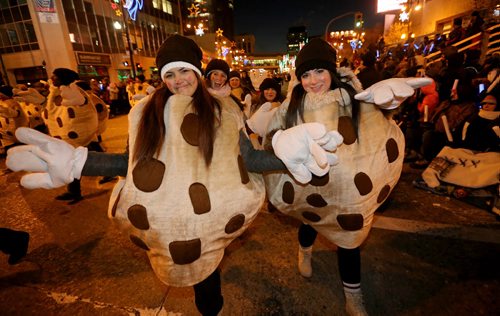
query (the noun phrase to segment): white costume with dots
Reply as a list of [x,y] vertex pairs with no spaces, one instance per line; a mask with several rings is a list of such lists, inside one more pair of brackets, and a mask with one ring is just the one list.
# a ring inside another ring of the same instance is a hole
[[[328,130],[338,130],[344,138],[344,142],[336,151],[340,162],[331,168],[329,173],[319,178],[314,176],[309,185],[303,185],[297,182],[287,173],[272,173],[266,176],[266,186],[270,200],[279,210],[310,225],[332,242],[341,247],[349,249],[356,248],[365,240],[371,227],[374,213],[378,206],[384,201],[396,184],[402,171],[404,147],[404,137],[400,129],[393,121],[386,118],[378,107],[373,104],[360,103],[360,120],[357,136],[354,130],[350,102],[345,106],[341,106],[349,100],[348,92],[337,89],[321,95],[307,93],[305,97],[304,122],[319,122],[325,124]],[[284,128],[285,116],[289,102],[285,101],[276,113],[269,127],[270,131]]]
[[[243,127],[241,112],[229,99],[218,99],[221,106],[221,124],[216,129],[213,157],[211,164],[207,167],[197,145],[198,116],[193,113],[190,96],[175,95],[170,97],[164,109],[166,136],[160,152],[156,159],[142,160],[136,163],[129,159],[127,176],[117,184],[111,198],[109,215],[118,221],[133,243],[147,251],[153,269],[161,281],[171,286],[189,286],[200,282],[209,276],[218,266],[229,243],[243,232],[256,216],[264,200],[265,194],[262,175],[247,173],[239,151],[239,132]],[[129,115],[129,136],[130,154],[135,151],[135,140],[146,99],[135,106]]]

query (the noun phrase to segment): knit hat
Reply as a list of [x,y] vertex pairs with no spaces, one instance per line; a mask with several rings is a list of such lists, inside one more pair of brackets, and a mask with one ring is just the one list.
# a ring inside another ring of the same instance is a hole
[[268,89],[271,88],[275,90],[276,92],[280,92],[281,90],[278,82],[275,80],[271,78],[265,78],[262,82],[259,87],[259,91],[263,92],[263,91]]
[[234,70],[230,72],[229,73],[228,80],[234,77],[238,77],[236,78],[241,79],[241,76],[239,72],[235,70]]
[[205,78],[209,78],[211,72],[215,70],[219,70],[223,72],[227,76],[225,77],[229,77],[229,73],[230,71],[229,66],[224,60],[218,59],[212,59],[208,64],[205,70]]
[[295,61],[296,73],[297,78],[300,78],[307,71],[320,68],[329,70],[335,73],[336,69],[336,52],[332,46],[331,46],[325,41],[319,38],[315,38],[305,45],[299,52]]
[[61,84],[66,86],[77,80],[79,80],[79,74],[74,71],[70,69],[64,68],[56,68],[53,72],[53,74],[55,74],[59,80]]
[[165,40],[158,51],[156,58],[156,64],[160,72],[162,80],[166,72],[177,67],[182,67],[190,69],[202,76],[201,69],[202,52],[198,45],[191,39],[178,35],[173,35]]
[[486,96],[481,102],[481,104],[483,104],[487,103],[496,105],[497,103],[497,102],[496,98],[492,95],[486,95]]

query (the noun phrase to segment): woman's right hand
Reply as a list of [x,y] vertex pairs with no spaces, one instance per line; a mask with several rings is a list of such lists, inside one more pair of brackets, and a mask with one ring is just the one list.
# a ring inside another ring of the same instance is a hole
[[16,130],[16,138],[21,142],[27,144],[14,147],[8,150],[6,164],[8,168],[14,171],[26,171],[30,173],[21,177],[21,185],[29,189],[43,188],[48,189],[56,188],[70,183],[75,179],[79,179],[88,154],[88,149],[84,147],[75,148],[69,144],[61,140],[48,136],[33,129],[21,127]]

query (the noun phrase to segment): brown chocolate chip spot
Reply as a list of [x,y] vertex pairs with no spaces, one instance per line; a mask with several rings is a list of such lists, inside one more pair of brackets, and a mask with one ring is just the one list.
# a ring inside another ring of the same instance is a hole
[[34,114],[30,113],[32,112],[28,110],[27,112],[28,116],[32,116]]
[[392,138],[390,138],[386,143],[386,150],[389,163],[391,163],[395,161],[398,157],[399,156],[399,152],[398,147],[396,141]]
[[6,134],[9,136],[13,136],[13,133],[11,131],[7,131]]
[[147,211],[145,207],[141,205],[137,204],[135,204],[128,209],[127,214],[128,217],[133,226],[137,228],[142,230],[146,230],[150,228],[149,223],[147,215]]
[[148,246],[147,246],[143,240],[138,237],[134,235],[130,235],[129,237],[132,242],[137,246],[140,248],[144,249],[144,250],[148,251],[150,250]]
[[34,107],[35,111],[38,112],[41,110],[37,107]]
[[353,122],[351,117],[347,116],[341,116],[343,117],[339,117],[338,124],[338,132],[342,135],[344,139],[343,143],[347,145],[353,144],[355,142],[357,138],[356,133]]
[[134,185],[140,190],[144,192],[152,192],[158,189],[162,183],[165,170],[165,165],[160,161],[151,157],[150,159],[144,159],[140,160],[134,168],[132,173]]
[[228,222],[225,227],[225,232],[226,234],[230,234],[235,232],[240,229],[243,225],[245,221],[245,217],[243,214],[239,214],[234,216],[228,221]]
[[349,231],[353,231],[360,230],[363,226],[363,224],[364,220],[362,215],[360,214],[342,214],[337,216],[337,220],[342,229]]
[[68,133],[68,137],[71,139],[75,139],[78,138],[78,134],[76,132],[72,131]]
[[117,197],[113,205],[111,212],[111,216],[114,217],[115,217],[117,209],[118,204],[121,197],[121,190]]
[[208,191],[204,185],[200,183],[192,183],[189,188],[189,194],[193,208],[195,214],[203,214],[208,212],[211,210],[211,206],[210,199]]
[[314,207],[318,207],[317,208],[326,206],[328,204],[320,194],[317,194],[315,193],[308,196],[307,196],[306,200],[308,204]]
[[39,121],[40,119],[41,118],[37,116],[33,118],[36,120]]
[[377,198],[377,203],[380,203],[384,201],[390,192],[390,187],[389,185],[385,185],[380,191]]
[[75,112],[73,108],[68,108],[67,110],[69,118],[75,118],[76,116]]
[[289,204],[293,204],[294,200],[294,188],[291,182],[287,181],[286,181],[283,186],[282,194],[282,198],[285,203]]
[[103,104],[99,103],[95,105],[96,111],[99,113],[103,112],[104,108]]
[[43,117],[46,119],[48,119],[48,111],[46,108],[43,112]]
[[56,121],[59,127],[63,127],[63,122],[61,118],[59,117],[57,117]]
[[317,214],[313,212],[308,211],[304,211],[303,213],[302,211],[302,217],[307,220],[311,222],[319,222],[321,219],[321,217]]
[[238,165],[240,173],[241,181],[243,184],[247,184],[250,181],[247,169],[243,159],[241,155],[238,155]]
[[54,102],[56,106],[60,106],[62,102],[62,96],[59,95],[54,98]]
[[201,255],[201,239],[192,239],[194,240],[180,241],[174,241],[169,244],[169,250],[173,261],[176,264],[182,265],[191,263],[198,259]]
[[359,173],[354,176],[354,181],[355,185],[359,192],[362,196],[366,195],[371,192],[372,188],[373,190],[373,185],[371,180],[369,176],[366,174],[362,172]]
[[310,182],[308,183],[314,186],[325,186],[329,181],[329,173],[327,173],[323,176],[319,177],[315,175],[312,175],[312,178]]
[[185,141],[191,145],[195,146],[199,145],[198,141],[199,125],[200,125],[198,116],[194,113],[190,113],[185,116],[181,125],[181,133]]

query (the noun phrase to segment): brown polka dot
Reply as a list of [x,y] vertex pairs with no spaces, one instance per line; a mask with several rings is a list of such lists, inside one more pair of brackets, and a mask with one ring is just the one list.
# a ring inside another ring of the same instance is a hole
[[228,222],[225,227],[225,232],[226,234],[230,234],[235,232],[240,229],[243,225],[245,221],[245,217],[243,214],[239,214],[234,216],[228,221]]
[[39,121],[40,119],[41,118],[37,116],[33,118],[36,120]]
[[11,131],[7,131],[6,134],[9,136],[13,136],[13,133]]
[[181,125],[181,133],[185,141],[189,144],[194,146],[198,146],[199,145],[198,141],[199,125],[199,119],[197,115],[193,113],[190,113],[185,116]]
[[95,105],[96,111],[99,113],[103,112],[104,108],[103,104],[99,103]]
[[134,185],[140,190],[144,192],[152,192],[158,189],[162,183],[165,170],[165,165],[160,161],[151,157],[150,159],[144,159],[140,160],[134,168],[132,173]]
[[390,138],[386,143],[386,150],[389,163],[391,163],[395,161],[398,157],[399,156],[399,152],[398,147],[396,141],[392,138]]
[[192,183],[189,188],[189,194],[193,208],[195,214],[203,214],[208,212],[211,210],[211,206],[210,199],[208,191],[204,185],[200,183]]
[[364,223],[363,216],[360,214],[342,214],[337,216],[337,220],[341,228],[348,231],[353,231],[360,230],[363,226],[363,221]]
[[380,191],[377,198],[377,203],[380,203],[384,201],[390,192],[390,187],[389,185],[385,185]]
[[31,111],[27,111],[28,116],[32,116],[33,114],[32,115]]
[[320,194],[317,194],[315,193],[308,196],[307,196],[306,200],[308,204],[314,207],[318,207],[317,208],[326,206],[328,204]]
[[78,134],[76,132],[72,131],[68,133],[68,137],[71,139],[75,139],[78,138]]
[[73,108],[68,108],[67,110],[69,118],[75,118],[76,116],[75,112]]
[[302,217],[307,220],[311,222],[319,222],[321,219],[321,217],[317,214],[313,212],[308,211],[304,211],[303,213],[302,211]]
[[121,190],[119,194],[118,194],[117,198],[114,203],[111,211],[111,216],[114,217],[115,217],[117,209],[118,204],[121,197]]
[[145,207],[141,205],[137,204],[135,204],[128,209],[127,215],[129,219],[133,226],[137,228],[142,230],[146,230],[150,228],[149,223],[147,215],[147,211]]
[[63,127],[63,122],[61,118],[59,117],[57,117],[56,121],[59,127]]
[[138,237],[134,235],[130,235],[129,237],[132,242],[137,246],[142,249],[147,251],[151,250],[149,248],[143,240]]
[[43,117],[46,119],[48,119],[48,111],[46,108],[43,112]]
[[191,263],[198,259],[201,255],[201,239],[192,239],[194,240],[182,241],[174,241],[169,244],[169,250],[173,261],[176,264],[182,265]]
[[344,139],[343,143],[349,145],[355,142],[357,138],[357,137],[353,122],[351,117],[347,116],[341,116],[343,117],[339,117],[338,124],[338,132],[342,135]]
[[308,183],[314,186],[325,186],[329,181],[329,173],[327,173],[323,176],[319,177],[313,174],[312,177],[311,181]]
[[238,164],[240,175],[241,181],[243,184],[247,184],[250,181],[247,169],[243,159],[241,155],[238,155]]
[[373,187],[372,181],[368,175],[362,172],[359,173],[354,176],[354,181],[355,185],[359,192],[362,196],[366,195],[372,191]]
[[294,188],[292,183],[288,181],[286,181],[283,186],[282,194],[282,198],[285,203],[289,204],[293,204],[294,200]]
[[60,106],[62,102],[62,96],[59,95],[54,98],[54,103],[56,106]]
[[38,112],[41,110],[37,107],[34,107],[35,111]]

